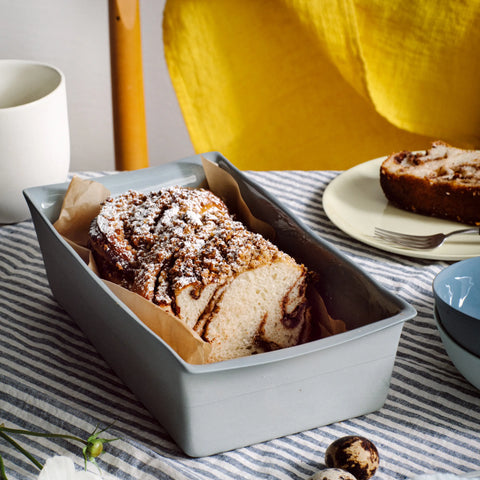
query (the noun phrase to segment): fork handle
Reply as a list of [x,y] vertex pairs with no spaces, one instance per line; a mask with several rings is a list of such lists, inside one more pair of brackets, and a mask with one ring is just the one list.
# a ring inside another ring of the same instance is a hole
[[471,228],[467,228],[453,231],[449,233],[445,234],[446,237],[457,234],[466,233],[476,233],[480,235],[480,227],[469,227]]

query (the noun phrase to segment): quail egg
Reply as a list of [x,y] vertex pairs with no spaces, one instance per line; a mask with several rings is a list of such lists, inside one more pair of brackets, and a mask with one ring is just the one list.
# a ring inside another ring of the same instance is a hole
[[379,465],[379,456],[378,451],[374,444],[369,440],[360,436],[346,436],[336,440],[327,448],[325,456],[325,463],[328,468],[339,468],[347,471],[356,477],[357,480],[367,480],[374,475]]
[[327,468],[315,473],[309,480],[357,480],[353,475],[345,470],[338,468]]

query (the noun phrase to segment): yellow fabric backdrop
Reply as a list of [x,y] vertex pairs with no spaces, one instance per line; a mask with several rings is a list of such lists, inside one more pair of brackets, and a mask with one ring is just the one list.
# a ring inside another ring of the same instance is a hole
[[441,139],[461,147],[480,147],[480,0],[462,1],[386,0],[167,0],[164,15],[164,43],[167,66],[196,152],[218,150],[241,169],[343,169],[370,159],[404,149],[424,149],[435,139]]

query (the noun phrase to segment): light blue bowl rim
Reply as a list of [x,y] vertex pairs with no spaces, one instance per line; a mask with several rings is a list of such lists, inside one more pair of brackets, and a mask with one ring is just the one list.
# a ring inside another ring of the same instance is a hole
[[[432,283],[433,292],[435,300],[442,302],[453,310],[474,320],[480,320],[480,256],[459,261],[452,264],[441,271],[436,275]],[[472,308],[470,303],[466,305],[466,308],[460,308],[456,305],[452,304],[445,296],[445,286],[449,280],[459,276],[462,272],[468,275],[472,272],[476,274],[475,279],[478,275],[478,282],[475,282],[475,289],[478,290],[478,294],[475,299],[477,301],[478,307]]]

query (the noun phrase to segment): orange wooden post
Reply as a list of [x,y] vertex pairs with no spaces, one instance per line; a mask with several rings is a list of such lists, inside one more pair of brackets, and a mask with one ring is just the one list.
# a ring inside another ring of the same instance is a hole
[[141,31],[139,0],[109,0],[109,19],[111,70],[115,155],[115,165],[117,170],[133,170],[148,167],[148,151],[142,64]]

